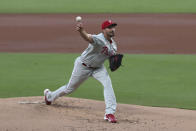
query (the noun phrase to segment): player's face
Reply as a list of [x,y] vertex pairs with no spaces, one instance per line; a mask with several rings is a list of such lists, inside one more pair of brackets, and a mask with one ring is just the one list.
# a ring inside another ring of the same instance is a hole
[[104,31],[106,35],[110,37],[114,37],[115,35],[115,27],[109,27],[111,28],[106,28]]

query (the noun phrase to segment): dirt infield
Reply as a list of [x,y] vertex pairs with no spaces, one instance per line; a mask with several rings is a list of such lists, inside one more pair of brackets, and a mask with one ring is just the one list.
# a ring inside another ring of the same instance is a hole
[[[104,102],[82,99],[71,98],[65,97],[58,99],[52,106],[48,106],[43,103],[43,97],[27,97],[25,98],[18,98],[0,99],[0,130],[3,131],[112,131],[175,131],[195,131],[196,129],[195,120],[196,122],[196,111],[177,109],[168,108],[148,107],[122,104],[118,104],[118,109],[116,115],[119,123],[113,124],[109,123],[103,120],[104,110]],[[24,102],[28,102],[32,104],[24,104]]]
[[[118,23],[116,34],[116,40],[118,44],[119,52],[128,53],[159,53],[163,54],[167,53],[174,54],[172,53],[183,54],[196,54],[196,41],[195,37],[196,31],[196,14],[79,14],[83,17],[83,21],[87,31],[90,33],[97,33],[101,32],[100,26],[103,21],[107,19],[111,19]],[[81,38],[75,30],[75,18],[76,14],[70,14],[48,15],[44,14],[36,15],[6,15],[0,14],[0,52],[59,52],[64,53],[71,52],[81,52],[87,47],[87,43]]]
[[[46,106],[43,102],[43,97],[28,97],[26,98],[18,98],[0,99],[0,131],[96,131],[169,131],[195,131],[196,127],[195,123],[196,119],[196,111],[178,109],[137,106],[133,105],[118,104],[116,115],[118,120],[118,124],[113,124],[103,121],[104,109],[104,102],[89,100],[64,97],[59,99],[52,106]],[[140,54],[146,53],[151,54],[196,54],[196,41],[195,37],[196,31],[196,14],[80,14],[83,18],[85,27],[89,33],[99,33],[101,22],[109,18],[118,23],[116,38],[118,45],[119,52],[127,53]],[[74,21],[76,14],[72,14],[46,15],[47,14],[31,15],[12,15],[0,14],[0,52],[35,52],[76,53],[80,53],[87,47],[87,43],[81,38],[75,30],[75,21]],[[30,102],[25,104],[24,102]]]

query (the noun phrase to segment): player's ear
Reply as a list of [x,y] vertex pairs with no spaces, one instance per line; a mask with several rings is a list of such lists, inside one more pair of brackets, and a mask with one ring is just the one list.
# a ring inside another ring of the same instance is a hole
[[106,29],[102,29],[102,32],[105,33],[106,31]]

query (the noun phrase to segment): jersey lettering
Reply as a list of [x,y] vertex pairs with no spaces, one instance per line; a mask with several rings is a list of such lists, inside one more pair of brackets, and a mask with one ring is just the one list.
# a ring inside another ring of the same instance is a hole
[[108,49],[105,45],[102,49],[101,53],[107,55],[109,55],[108,50]]

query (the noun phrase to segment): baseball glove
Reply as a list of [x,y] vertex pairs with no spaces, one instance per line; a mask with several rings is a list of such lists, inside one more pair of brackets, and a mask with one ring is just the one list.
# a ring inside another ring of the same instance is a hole
[[120,67],[122,62],[123,54],[115,54],[117,55],[113,55],[109,57],[109,67],[112,72],[116,70]]

